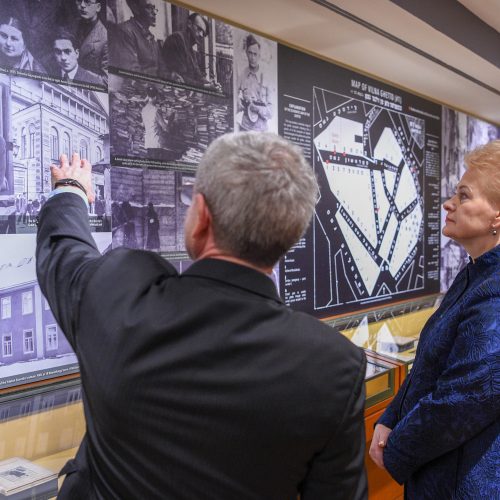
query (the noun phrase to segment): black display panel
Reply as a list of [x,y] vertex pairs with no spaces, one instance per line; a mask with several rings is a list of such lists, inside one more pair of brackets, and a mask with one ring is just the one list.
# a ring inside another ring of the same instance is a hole
[[320,193],[314,217],[308,232],[286,255],[281,270],[281,291],[286,303],[295,308],[323,318],[439,291],[440,193],[440,156],[441,106],[391,86],[284,46],[279,46],[279,134],[302,147],[314,169],[320,186]]

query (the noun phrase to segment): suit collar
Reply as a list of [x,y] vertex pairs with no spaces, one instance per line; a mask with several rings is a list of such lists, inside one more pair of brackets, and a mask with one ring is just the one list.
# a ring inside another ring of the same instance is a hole
[[194,262],[182,275],[205,278],[231,285],[271,299],[281,303],[283,302],[279,296],[272,280],[267,275],[249,267],[219,259],[212,259],[208,258]]

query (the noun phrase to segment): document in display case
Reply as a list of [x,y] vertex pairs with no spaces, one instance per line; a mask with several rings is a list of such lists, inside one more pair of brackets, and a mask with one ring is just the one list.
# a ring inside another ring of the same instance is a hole
[[56,495],[58,490],[57,473],[43,467],[23,458],[15,457],[0,462],[0,499],[17,500],[43,500],[51,498]]
[[82,405],[82,390],[78,379],[42,386],[3,395],[0,402],[0,499],[19,500],[45,500],[56,496],[58,483],[57,475],[67,460],[74,457],[85,431],[85,422]]
[[436,309],[441,299],[442,295],[434,295],[425,298],[391,306],[344,318],[329,320],[329,324],[340,329],[342,334],[351,340],[355,344],[392,362],[403,366],[404,376],[408,373],[412,366],[415,356],[421,331],[428,319]]

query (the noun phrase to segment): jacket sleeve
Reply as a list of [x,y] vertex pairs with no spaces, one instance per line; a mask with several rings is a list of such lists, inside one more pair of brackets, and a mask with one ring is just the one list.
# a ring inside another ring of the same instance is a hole
[[415,406],[395,427],[389,437],[384,453],[384,465],[397,482],[404,483],[412,473],[424,464],[460,446],[494,422],[500,415],[500,325],[498,313],[500,309],[500,297],[485,297],[484,293],[482,298],[477,299],[468,309],[458,328],[457,334],[446,368],[437,382],[436,389],[419,400]]
[[113,65],[133,71],[140,71],[141,69],[138,57],[137,41],[134,34],[127,25],[123,26],[117,26],[114,28],[113,51],[112,50]]
[[363,359],[357,373],[350,400],[347,405],[340,425],[326,446],[312,461],[309,472],[300,489],[301,500],[360,500],[367,499],[367,480],[364,466],[365,444],[364,417],[366,360],[364,352],[360,351]]
[[102,258],[92,237],[88,220],[87,207],[79,195],[71,193],[60,193],[48,200],[44,205],[39,217],[37,237],[36,260],[37,276],[42,292],[47,299],[54,315],[73,348],[75,348],[75,325],[78,319],[78,308],[79,300],[90,278],[95,272]]

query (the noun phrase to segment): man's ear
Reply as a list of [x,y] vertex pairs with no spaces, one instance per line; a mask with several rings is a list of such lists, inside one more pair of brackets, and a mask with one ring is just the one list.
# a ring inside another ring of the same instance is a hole
[[191,235],[195,238],[205,238],[207,235],[209,230],[211,230],[212,218],[211,214],[203,194],[197,192],[194,197],[193,202],[194,206],[192,207],[195,211],[196,215],[196,222]]

